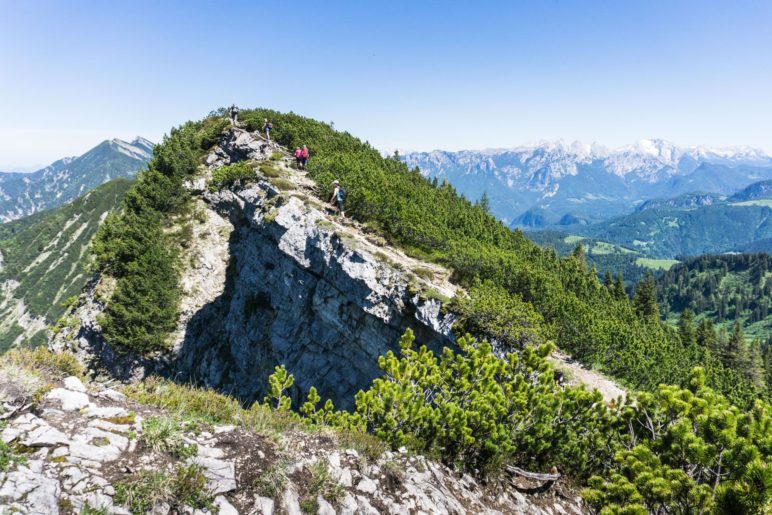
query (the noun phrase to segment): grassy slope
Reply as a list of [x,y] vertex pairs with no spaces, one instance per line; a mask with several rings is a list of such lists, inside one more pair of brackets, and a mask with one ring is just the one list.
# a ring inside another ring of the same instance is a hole
[[[105,213],[118,205],[133,182],[125,179],[116,179],[101,186],[67,205],[0,226],[0,247],[6,264],[0,273],[0,281],[15,280],[20,284],[13,292],[14,298],[23,300],[30,314],[46,318],[50,324],[63,314],[62,302],[71,296],[79,293],[88,278],[85,269],[88,245]],[[19,333],[19,326],[13,322],[10,329],[0,333],[0,351],[5,350]],[[6,320],[14,315],[6,309],[0,316]],[[41,336],[36,336],[33,340],[37,343]]]

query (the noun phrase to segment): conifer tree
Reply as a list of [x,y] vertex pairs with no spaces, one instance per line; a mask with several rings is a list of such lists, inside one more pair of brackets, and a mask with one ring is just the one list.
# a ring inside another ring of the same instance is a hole
[[754,340],[746,350],[745,356],[744,371],[748,379],[758,392],[763,392],[765,389],[765,371],[764,360],[761,349],[761,344],[759,340]]
[[627,300],[627,295],[624,280],[621,272],[617,272],[616,279],[614,287],[614,291],[615,297],[619,299],[623,299]]
[[580,243],[578,243],[572,252],[572,256],[576,258],[583,267],[586,263],[586,254],[583,245]]
[[696,340],[699,345],[708,349],[717,356],[721,353],[713,323],[710,319],[704,318],[706,319],[701,320],[696,331]]
[[739,322],[735,322],[732,334],[725,346],[722,358],[725,365],[741,372],[745,373],[746,357],[746,346],[744,340],[744,336]]
[[490,201],[487,192],[483,192],[483,193],[482,197],[478,200],[478,205],[481,209],[487,213],[491,212],[490,211]]
[[647,273],[645,278],[637,285],[633,301],[633,306],[636,312],[642,319],[659,320],[659,309],[656,297],[656,284],[654,278],[651,273]]
[[680,317],[678,326],[679,328],[679,334],[682,345],[687,346],[693,345],[697,342],[695,326],[694,325],[694,315],[688,308],[683,310]]
[[613,291],[614,285],[612,276],[610,271],[608,270],[605,272],[603,284],[606,288],[607,290],[612,291]]

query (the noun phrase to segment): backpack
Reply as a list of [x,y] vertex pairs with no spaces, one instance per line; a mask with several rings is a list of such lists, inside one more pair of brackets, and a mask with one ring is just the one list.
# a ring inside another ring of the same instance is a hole
[[341,187],[338,188],[338,193],[337,198],[338,196],[338,201],[342,203],[346,201],[347,193],[345,189]]

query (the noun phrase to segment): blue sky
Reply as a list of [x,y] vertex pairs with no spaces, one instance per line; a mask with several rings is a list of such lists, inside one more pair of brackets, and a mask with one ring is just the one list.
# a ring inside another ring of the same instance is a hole
[[157,141],[171,126],[201,116],[221,105],[263,106],[289,110],[328,121],[384,149],[445,149],[505,147],[543,139],[579,140],[617,146],[643,138],[665,138],[684,145],[750,145],[772,151],[772,2],[766,1],[478,1],[345,1],[273,2],[157,1],[0,1],[0,170],[28,167],[82,152],[109,137],[131,138],[138,134]]

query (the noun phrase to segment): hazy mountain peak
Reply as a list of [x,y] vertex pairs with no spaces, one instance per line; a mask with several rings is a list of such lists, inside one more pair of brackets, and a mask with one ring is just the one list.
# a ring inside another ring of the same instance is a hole
[[81,156],[63,158],[36,172],[25,174],[0,174],[0,220],[5,222],[68,203],[79,196],[110,180],[121,177],[133,177],[152,157],[153,144],[144,138],[137,137],[130,143],[117,138],[104,141]]

